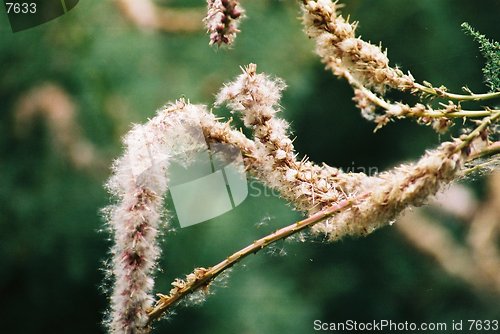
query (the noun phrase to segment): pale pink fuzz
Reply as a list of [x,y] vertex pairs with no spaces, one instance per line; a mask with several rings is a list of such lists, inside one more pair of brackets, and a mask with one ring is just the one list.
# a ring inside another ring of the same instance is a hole
[[163,196],[167,189],[168,178],[167,171],[171,156],[193,149],[196,142],[187,135],[186,126],[201,126],[200,120],[208,114],[204,106],[191,105],[181,100],[159,111],[156,117],[145,124],[134,126],[124,139],[125,149],[124,155],[114,163],[113,174],[107,184],[108,189],[117,199],[117,203],[106,208],[108,223],[114,234],[114,245],[112,249],[112,258],[111,271],[114,278],[114,285],[111,297],[111,308],[108,323],[110,334],[144,334],[149,332],[147,310],[153,303],[153,274],[160,252],[157,240],[163,208]]

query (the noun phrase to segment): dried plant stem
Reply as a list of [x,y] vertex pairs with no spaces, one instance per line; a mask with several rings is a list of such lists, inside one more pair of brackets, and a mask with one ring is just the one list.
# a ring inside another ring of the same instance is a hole
[[148,313],[149,318],[148,324],[162,316],[167,310],[178,302],[187,295],[197,290],[207,286],[220,274],[251,254],[255,254],[260,250],[280,240],[286,239],[288,237],[314,225],[322,221],[326,218],[342,210],[349,208],[357,202],[369,196],[369,192],[364,194],[343,200],[324,209],[302,220],[282,228],[260,239],[255,241],[251,244],[227,257],[226,259],[213,266],[202,271],[204,272],[191,282],[186,284],[183,288],[176,291],[176,293],[169,295],[157,294],[159,298],[155,305]]
[[449,93],[444,90],[440,88],[434,87],[429,87],[418,83],[414,83],[414,87],[420,91],[427,94],[433,95],[437,97],[455,100],[464,101],[481,101],[493,99],[500,98],[500,92],[496,92],[480,94],[475,94],[470,91],[470,95],[466,95],[460,94]]

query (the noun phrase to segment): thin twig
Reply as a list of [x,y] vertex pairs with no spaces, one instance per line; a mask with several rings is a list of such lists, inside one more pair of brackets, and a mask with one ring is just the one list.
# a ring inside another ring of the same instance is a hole
[[[420,111],[419,113],[408,113],[404,115],[406,116],[421,118],[419,117],[435,118],[479,118],[489,116],[496,112],[499,112],[500,110],[487,109],[483,110],[465,110],[453,111],[451,112],[445,109],[441,110],[431,110]],[[390,110],[392,106],[389,102],[381,98],[361,84],[346,68],[343,73],[344,76],[352,86],[362,91],[367,98],[374,104],[386,110]],[[483,97],[490,94],[473,95],[479,97]],[[471,100],[483,100],[487,98],[476,98],[478,99],[468,99]],[[496,97],[500,96],[500,93],[496,94]],[[468,100],[464,98],[460,100]]]
[[476,118],[485,117],[490,115],[494,112],[499,110],[463,110],[455,112],[448,112],[444,110],[430,110],[432,111],[427,111],[418,116],[420,117],[439,118],[445,117],[443,118]]
[[183,288],[178,290],[172,295],[166,295],[158,294],[159,298],[155,305],[148,313],[149,318],[148,325],[153,321],[157,319],[171,307],[187,295],[199,289],[207,286],[220,274],[249,255],[257,253],[260,250],[278,241],[286,238],[318,223],[330,216],[355,204],[356,202],[369,196],[369,192],[361,195],[343,200],[302,220],[282,228],[256,241],[231,255],[224,260],[206,270],[203,274],[191,283],[187,283]]
[[480,94],[476,94],[472,93],[468,95],[449,93],[440,88],[432,87],[428,87],[415,82],[414,87],[422,92],[433,95],[437,97],[450,99],[454,100],[465,101],[481,101],[493,99],[500,98],[500,92],[496,92]]
[[473,131],[466,135],[461,136],[460,138],[462,142],[457,148],[457,151],[466,147],[471,143],[473,139],[477,138],[481,133],[483,131],[491,124],[497,121],[498,118],[500,118],[500,111],[496,111],[489,117],[487,117],[482,120],[479,126],[476,127]]
[[489,160],[483,163],[477,164],[470,168],[463,170],[462,174],[465,176],[467,176],[478,171],[482,171],[490,169],[490,170],[495,168],[498,164],[498,160],[492,160],[494,161]]
[[500,141],[496,141],[485,147],[479,150],[474,152],[469,156],[468,161],[474,160],[480,158],[482,158],[486,156],[493,156],[500,153]]
[[479,150],[474,152],[468,157],[467,162],[470,162],[482,158],[487,157],[491,157],[487,161],[480,163],[473,163],[472,167],[468,168],[463,171],[463,175],[469,175],[477,171],[484,170],[489,168],[493,168],[497,167],[499,163],[500,153],[500,141],[497,141]]

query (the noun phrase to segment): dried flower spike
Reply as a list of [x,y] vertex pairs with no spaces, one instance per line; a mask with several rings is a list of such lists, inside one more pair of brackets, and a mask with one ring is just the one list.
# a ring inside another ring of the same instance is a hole
[[114,285],[111,297],[111,307],[108,324],[109,332],[115,334],[144,334],[149,332],[147,325],[148,318],[146,310],[153,305],[152,289],[154,284],[153,275],[160,252],[157,239],[163,207],[163,195],[167,191],[168,181],[167,170],[173,156],[192,150],[197,143],[186,129],[192,126],[199,126],[201,115],[208,119],[215,118],[202,106],[193,105],[180,100],[159,111],[156,117],[142,125],[137,125],[124,137],[125,154],[114,163],[112,176],[107,184],[109,192],[116,197],[117,203],[109,206],[105,211],[107,216],[108,224],[114,235],[114,245],[111,251],[112,257],[110,270],[114,279]]
[[320,0],[316,1],[303,1],[303,22],[307,34],[316,41],[316,52],[321,58],[326,67],[330,69],[339,77],[346,77],[346,72],[351,74],[354,78],[365,86],[383,94],[387,88],[395,88],[401,90],[411,90],[414,86],[414,80],[412,76],[403,74],[399,69],[390,66],[386,51],[377,46],[364,41],[355,35],[357,24],[356,22],[351,23],[339,14],[340,5],[329,0]]
[[207,0],[208,8],[207,15],[204,22],[210,35],[210,45],[216,44],[219,46],[223,44],[230,45],[232,44],[239,30],[238,29],[239,20],[242,16],[244,11],[237,0]]

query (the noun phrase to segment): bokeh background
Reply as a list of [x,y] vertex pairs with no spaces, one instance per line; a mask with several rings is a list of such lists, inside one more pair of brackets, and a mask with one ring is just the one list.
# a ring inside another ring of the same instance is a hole
[[[371,168],[382,170],[419,156],[427,149],[447,138],[409,121],[394,122],[374,134],[374,125],[362,119],[353,104],[351,87],[326,72],[313,52],[313,44],[302,31],[296,1],[258,0],[242,2],[248,13],[235,44],[231,49],[210,48],[204,30],[191,33],[142,28],[128,20],[115,1],[81,1],[76,8],[58,19],[13,35],[4,11],[0,15],[0,333],[104,333],[101,321],[107,307],[106,290],[110,289],[103,270],[110,244],[99,210],[110,202],[103,185],[110,173],[109,166],[122,150],[120,139],[134,122],[143,122],[168,101],[184,96],[193,102],[211,104],[220,85],[241,72],[238,66],[257,62],[259,70],[283,78],[288,84],[282,103],[284,109],[282,116],[291,122],[297,150],[315,161],[356,171]],[[199,306],[180,307],[169,319],[157,323],[156,333],[313,333],[313,321],[381,320],[424,322],[500,318],[499,294],[477,288],[448,273],[431,258],[417,249],[392,226],[364,238],[343,240],[335,244],[322,243],[320,239],[282,242],[238,264],[226,279],[215,284],[214,294]],[[348,0],[343,11],[361,22],[359,32],[364,39],[387,46],[392,63],[412,72],[417,79],[444,85],[456,92],[465,85],[476,92],[486,91],[481,72],[483,61],[476,44],[459,29],[464,20],[489,37],[500,40],[498,25],[500,2],[496,0],[469,1],[465,0]],[[249,198],[233,211],[208,222],[180,230],[174,218],[163,237],[163,253],[155,291],[167,292],[171,281],[190,272],[195,266],[209,266],[268,232],[293,221],[301,216],[264,187],[252,182]],[[162,8],[203,8],[203,0],[165,0],[156,4]],[[441,214],[439,220],[459,238],[467,229],[467,222]],[[484,176],[477,176],[465,181],[480,202],[486,195]]]

